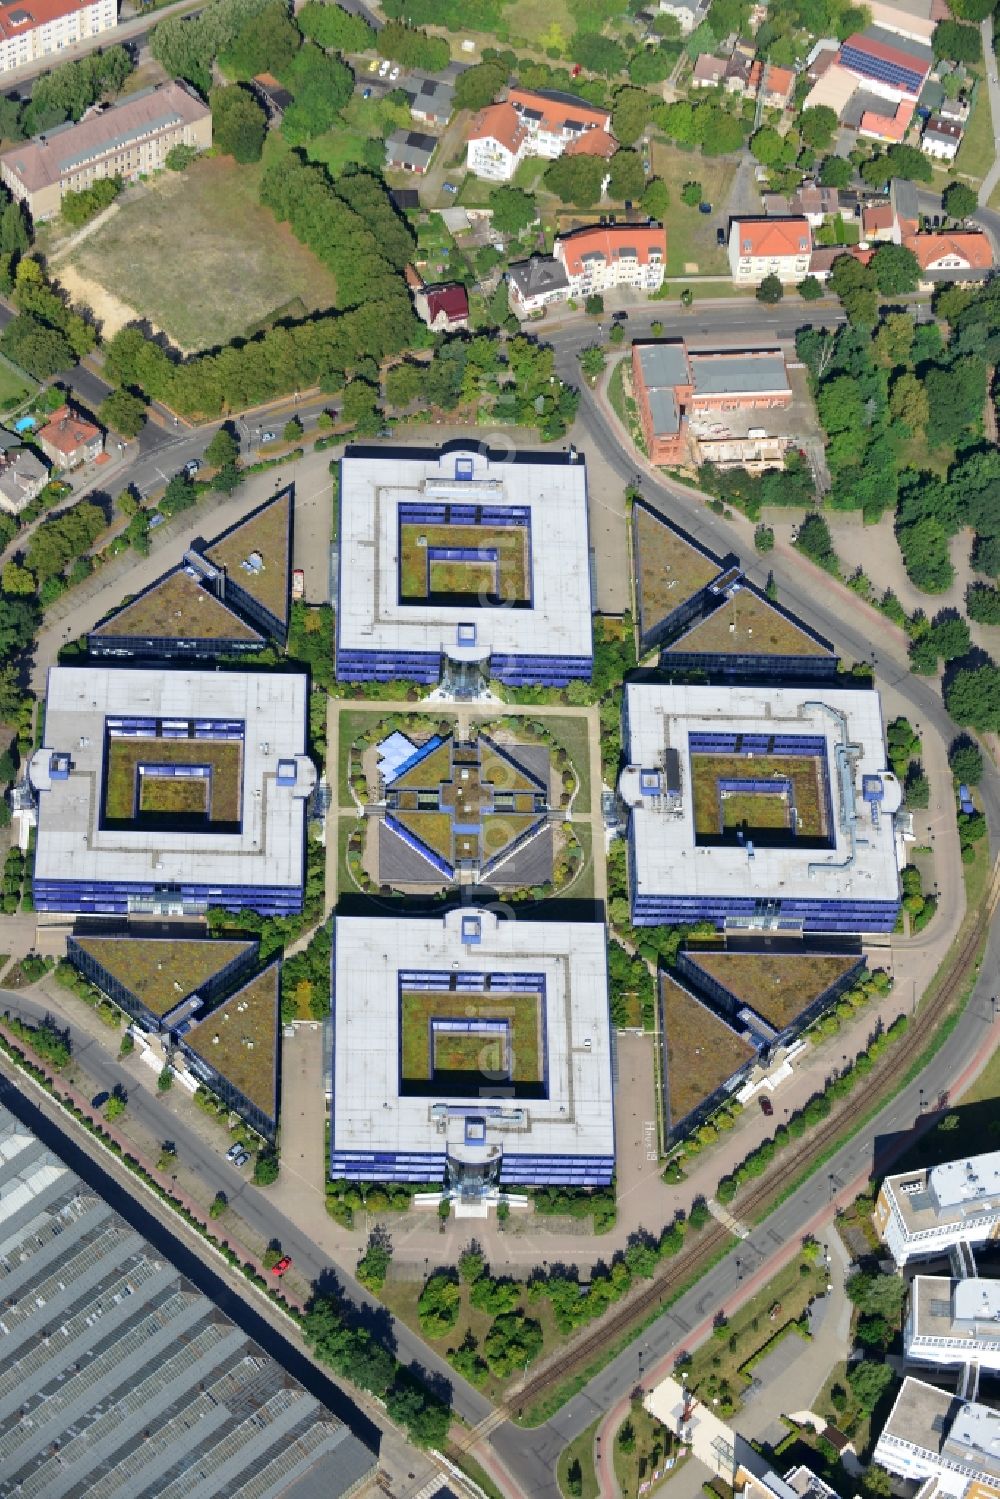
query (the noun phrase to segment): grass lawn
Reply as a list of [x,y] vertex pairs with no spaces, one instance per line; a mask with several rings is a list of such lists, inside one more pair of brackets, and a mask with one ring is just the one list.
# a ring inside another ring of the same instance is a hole
[[982,1102],[995,1102],[1000,1096],[1000,1038],[998,1038],[997,1046],[983,1071],[969,1090],[961,1095],[962,1106]]
[[968,126],[958,151],[955,166],[960,176],[969,177],[980,183],[995,159],[995,147],[988,91],[985,81],[981,81],[977,91],[976,100]]
[[631,374],[630,358],[624,355],[617,363],[608,382],[607,393],[613,409],[627,431],[636,447],[643,455],[647,455],[646,445],[639,419],[637,403],[632,395],[628,393],[625,383],[627,370]]
[[944,478],[953,462],[955,454],[953,445],[948,443],[933,447],[929,445],[925,432],[921,430],[912,435],[899,445],[898,462],[900,467],[929,470]]
[[[659,1472],[666,1478],[662,1461],[671,1457],[674,1447],[673,1434],[640,1404],[636,1402],[615,1434],[613,1453],[613,1464],[622,1495],[638,1495],[640,1483],[657,1487],[659,1481],[652,1478],[652,1473]],[[619,1434],[628,1423],[634,1434],[634,1445],[627,1451],[620,1445]]]
[[[74,297],[88,301],[98,316],[117,326],[131,313],[148,319],[186,351],[221,345],[282,311],[305,312],[334,305],[336,288],[331,274],[257,201],[261,166],[238,166],[229,158],[200,159],[183,173],[163,173],[72,252],[65,263],[72,276]],[[191,263],[191,245],[198,244],[197,267]]]
[[600,1491],[593,1463],[593,1445],[600,1417],[568,1445],[559,1456],[557,1468],[558,1482],[562,1493],[570,1499],[571,1492],[567,1482],[567,1473],[572,1464],[579,1463],[582,1479],[582,1487],[580,1491],[583,1499],[599,1499]]
[[[506,5],[502,15],[512,43],[519,41],[529,46],[561,45],[572,38],[577,28],[577,23],[567,4],[567,0],[547,0],[546,4],[540,5],[537,0],[513,0],[513,4]],[[561,34],[562,42],[558,41],[552,30],[553,26]]]
[[0,413],[6,412],[18,406],[27,399],[37,388],[27,375],[23,375],[5,359],[0,359]]
[[[689,1387],[706,1402],[717,1397],[720,1403],[719,1414],[724,1416],[726,1402],[737,1411],[752,1376],[749,1364],[768,1352],[779,1334],[803,1315],[811,1299],[825,1291],[826,1271],[821,1258],[817,1265],[807,1265],[804,1259],[798,1258],[785,1267],[739,1310],[727,1324],[723,1333],[712,1337],[695,1352],[689,1365]],[[796,1347],[789,1347],[788,1358],[794,1357]]]
[[[503,527],[413,524],[407,523],[400,526],[400,596],[405,601],[426,599],[430,594],[471,598],[484,594],[515,602],[525,602],[529,595],[528,558],[529,533],[524,526]],[[457,558],[430,558],[431,549],[495,553],[497,557]]]
[[[727,250],[716,243],[716,230],[725,222],[726,206],[735,171],[734,163],[718,159],[706,158],[699,153],[682,151],[679,147],[661,140],[653,140],[651,160],[653,175],[663,179],[670,191],[670,206],[668,222],[666,275],[671,276],[683,275],[693,266],[692,275],[724,274],[728,269]],[[713,212],[705,215],[681,202],[681,192],[685,183],[693,180],[701,183],[703,201],[712,203]]]
[[356,710],[345,707],[338,715],[339,750],[337,771],[338,805],[343,808],[354,809],[349,783],[350,752],[353,741],[375,723],[388,717],[386,712],[377,710]]
[[[536,189],[540,183],[549,162],[545,158],[528,157],[516,168],[513,180],[513,185],[528,191]],[[529,5],[535,6],[537,0],[526,0]]]
[[591,805],[590,748],[588,722],[584,717],[548,716],[544,720],[545,728],[567,753],[579,779],[580,787],[575,805],[576,812],[589,813]]

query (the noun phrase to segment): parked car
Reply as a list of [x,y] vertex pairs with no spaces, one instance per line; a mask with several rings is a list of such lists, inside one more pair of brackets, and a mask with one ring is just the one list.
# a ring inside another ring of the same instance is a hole
[[280,1276],[284,1274],[287,1269],[292,1265],[292,1259],[288,1256],[283,1256],[272,1268],[272,1274],[276,1276]]
[[397,65],[392,68],[389,74],[390,81],[394,81],[398,79],[400,75],[400,67]]
[[276,440],[276,434],[272,431],[266,431],[262,433],[261,442],[264,443],[272,442]]
[[459,188],[455,184],[448,182],[443,185],[444,192],[451,194],[457,194]]
[[373,73],[377,71],[379,66],[378,59],[372,59],[368,65],[368,72]]
[[759,1103],[761,1110],[766,1117],[771,1117],[773,1114],[773,1105],[770,1099],[763,1095],[759,1095]]
[[365,100],[369,99],[372,96],[373,90],[369,85],[363,89],[362,98]]
[[722,227],[717,228],[717,247],[724,247],[726,243],[726,230]]
[[251,1157],[249,1152],[241,1148],[238,1153],[234,1158],[234,1164],[238,1169],[242,1169],[249,1161]]
[[571,70],[571,77],[576,78],[582,71],[582,65],[576,63]]
[[304,597],[305,585],[304,570],[300,569],[294,569],[292,575],[292,596],[293,600],[300,600]]
[[109,1100],[111,1094],[107,1091],[102,1091],[95,1095],[92,1100],[92,1108],[102,1108]]
[[226,1159],[231,1162],[235,1160],[242,1151],[242,1147],[238,1141],[237,1143],[233,1144],[226,1153]]
[[713,210],[713,205],[709,202],[701,202],[698,206],[699,212],[704,215],[710,215]]
[[185,464],[184,469],[185,474],[191,479],[199,472],[201,465],[200,461],[196,459],[191,459]]
[[624,311],[617,311],[612,316],[612,322],[619,322],[619,323],[628,321],[628,313]]
[[391,64],[388,60],[382,62],[378,70],[379,76],[385,78],[389,72]]

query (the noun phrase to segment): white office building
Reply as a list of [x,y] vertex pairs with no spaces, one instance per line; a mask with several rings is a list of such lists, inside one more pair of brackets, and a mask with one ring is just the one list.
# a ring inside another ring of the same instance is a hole
[[1000,1412],[983,1405],[968,1401],[915,1378],[907,1376],[875,1447],[873,1460],[893,1474],[921,1485],[934,1479],[934,1494],[942,1499],[962,1499],[972,1485],[980,1485],[991,1495],[1000,1487]]
[[510,684],[564,685],[574,678],[590,678],[592,667],[592,606],[586,465],[578,452],[490,452],[464,439],[439,449],[351,445],[341,461],[336,656],[337,678],[349,681],[405,679],[432,684],[446,677],[457,695],[474,695],[490,676]]
[[335,923],[330,1171],[334,1179],[441,1182],[468,1198],[488,1196],[499,1186],[556,1184],[595,1186],[608,1184],[615,1169],[611,1037],[603,924],[504,919],[493,911],[457,908],[440,917],[340,917]]
[[273,915],[299,912],[303,901],[306,803],[316,784],[316,768],[306,752],[308,678],[296,674],[93,667],[52,667],[48,677],[44,743],[29,762],[29,778],[39,803],[33,891],[35,910],[96,914],[199,915],[211,907],[248,908]]
[[985,1244],[1000,1237],[1000,1152],[991,1152],[885,1178],[878,1195],[873,1216],[877,1230],[900,1267],[912,1260],[948,1253],[952,1246]]
[[677,683],[629,683],[625,690],[622,739],[627,762],[618,787],[627,811],[632,920],[637,924],[682,923],[710,920],[726,930],[831,931],[891,931],[900,908],[894,818],[900,804],[900,787],[886,765],[879,696],[871,690],[841,690],[822,683],[797,687],[759,685],[708,686]]
[[904,1352],[908,1361],[931,1366],[951,1367],[975,1362],[981,1370],[1000,1371],[1000,1281],[973,1277],[958,1279],[936,1276],[916,1276],[911,1283],[907,1315],[904,1327]]

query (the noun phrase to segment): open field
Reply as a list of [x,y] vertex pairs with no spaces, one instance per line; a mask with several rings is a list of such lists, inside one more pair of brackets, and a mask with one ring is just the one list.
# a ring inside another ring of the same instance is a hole
[[[808,756],[697,754],[690,756],[690,767],[696,838],[719,836],[721,812],[725,826],[733,826],[726,814],[726,800],[722,799],[717,784],[720,779],[745,780],[784,780],[791,783],[798,822],[798,835],[807,838],[829,837],[823,791],[823,767],[818,759]],[[770,820],[772,802],[785,806],[785,798],[778,794],[759,793],[738,795],[737,800],[752,802],[754,813],[760,807]],[[749,827],[787,826],[787,819],[783,817],[780,821],[750,822]]]
[[[528,556],[530,541],[527,529],[519,526],[500,527],[413,523],[400,525],[399,568],[399,588],[401,601],[425,601],[429,596],[477,598],[484,594],[512,602],[525,602],[531,597]],[[432,556],[432,551],[461,549],[478,554],[468,559]]]
[[[735,172],[734,163],[705,157],[696,151],[686,152],[675,145],[654,138],[651,150],[652,174],[665,180],[670,192],[666,276],[679,276],[687,273],[704,275],[723,274],[728,270],[727,251],[716,244],[716,229],[725,222],[726,206]],[[714,205],[712,214],[701,214],[697,207],[689,207],[681,201],[681,192],[684,184],[692,179],[701,183],[703,200]]]
[[572,37],[577,29],[577,23],[565,0],[547,0],[546,5],[539,5],[536,0],[513,0],[513,4],[506,5],[503,10],[503,19],[512,41],[521,41],[530,46],[550,46],[555,39],[554,27],[558,31],[564,41]]
[[958,150],[955,167],[960,176],[973,178],[976,182],[982,181],[993,162],[995,147],[988,91],[985,81],[981,81],[977,90],[975,102],[970,120]]
[[211,794],[208,816],[211,823],[236,823],[240,820],[242,781],[242,745],[236,741],[115,738],[108,741],[108,762],[104,803],[104,817],[113,820],[131,821],[134,814],[136,784],[139,764],[188,765],[210,765],[212,769]]
[[[59,267],[59,274],[76,300],[88,303],[102,321],[105,338],[131,318],[146,318],[186,352],[226,343],[280,311],[308,311],[335,303],[335,283],[322,264],[257,202],[260,168],[235,165],[229,158],[200,159],[183,173],[165,173],[130,197],[97,231],[82,241]],[[198,245],[197,267],[191,263],[191,245]]]
[[698,966],[724,986],[740,1001],[751,1006],[770,1024],[781,1029],[839,979],[857,961],[853,956],[764,953],[701,952],[697,954]]
[[[440,1019],[507,1021],[512,1063],[509,1080],[514,1083],[539,1084],[543,1078],[541,997],[529,994],[505,994],[500,990],[488,995],[472,991],[404,991],[401,997],[401,1077],[411,1083],[431,1080],[432,1020]],[[445,1065],[447,1057],[462,1058],[470,1065],[459,1070],[493,1075],[498,1069],[490,1064],[498,1057],[502,1061],[507,1048],[499,1036],[484,1031],[476,1035],[438,1034],[433,1041],[435,1074],[453,1069]]]
[[756,1054],[754,1049],[705,1006],[693,999],[668,976],[662,974],[660,980],[663,1005],[663,1020],[667,1051],[667,1095],[670,1127],[674,1127]]

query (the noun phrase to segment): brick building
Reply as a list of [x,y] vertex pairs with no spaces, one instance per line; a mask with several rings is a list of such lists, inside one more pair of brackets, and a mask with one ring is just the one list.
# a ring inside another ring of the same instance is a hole
[[674,464],[682,461],[686,455],[688,417],[726,411],[787,407],[793,398],[781,349],[690,353],[682,339],[653,343],[635,343],[632,349],[632,373],[633,387],[649,456],[653,463]]

